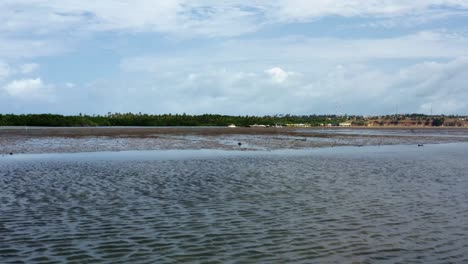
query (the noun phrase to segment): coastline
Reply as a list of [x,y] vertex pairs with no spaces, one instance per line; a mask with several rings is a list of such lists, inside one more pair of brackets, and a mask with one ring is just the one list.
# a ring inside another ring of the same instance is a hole
[[454,127],[440,126],[438,127],[428,126],[360,126],[342,127],[338,126],[332,127],[282,127],[278,128],[274,127],[236,127],[232,128],[228,127],[210,126],[112,126],[80,127],[76,126],[68,127],[25,126],[0,126],[0,136],[22,135],[29,136],[66,136],[70,137],[89,136],[119,136],[123,135],[136,136],[147,136],[155,134],[187,134],[210,135],[233,134],[259,134],[263,135],[278,134],[298,134],[302,130],[318,131],[323,130],[411,130],[428,131],[432,130],[439,131],[468,131],[468,127]]

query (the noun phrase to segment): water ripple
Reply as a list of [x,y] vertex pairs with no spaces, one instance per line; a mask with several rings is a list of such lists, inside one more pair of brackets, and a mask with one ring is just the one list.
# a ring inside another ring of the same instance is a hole
[[346,156],[236,157],[213,159],[203,159],[144,161],[37,161],[7,162],[0,164],[0,263],[86,263],[90,262],[109,263],[240,263],[244,262],[257,263],[333,263],[337,262],[376,263],[459,263],[468,261],[468,223],[466,161],[467,155],[451,156],[437,155],[432,158],[414,161],[402,158],[396,153],[393,157]]

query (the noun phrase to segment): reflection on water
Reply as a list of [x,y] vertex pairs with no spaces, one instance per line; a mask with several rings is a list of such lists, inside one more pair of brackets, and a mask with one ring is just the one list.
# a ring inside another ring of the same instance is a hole
[[73,154],[61,159],[59,155],[30,155],[0,158],[0,263],[18,262],[87,262],[92,260],[104,263],[180,263],[207,262],[322,263],[333,262],[444,263],[468,261],[468,209],[467,144],[415,147],[362,147],[334,148],[309,151],[262,152],[211,152],[203,151],[183,152],[145,152],[140,157],[134,151],[115,154]]

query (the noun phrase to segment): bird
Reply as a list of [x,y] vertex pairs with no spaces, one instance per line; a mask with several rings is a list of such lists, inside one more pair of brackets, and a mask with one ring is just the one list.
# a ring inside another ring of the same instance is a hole
[[242,144],[241,142],[238,142],[238,145],[239,147],[243,145]]
[[10,151],[9,155],[13,155],[12,151],[11,153]]
[[419,147],[425,146],[422,144],[418,144],[418,148]]

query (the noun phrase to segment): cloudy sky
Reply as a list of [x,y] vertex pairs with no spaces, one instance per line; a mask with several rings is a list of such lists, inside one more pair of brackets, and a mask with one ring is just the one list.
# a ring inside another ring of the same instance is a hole
[[109,112],[180,113],[198,114],[209,113],[262,115],[267,114],[356,114],[431,113],[468,114],[468,7],[468,0],[250,0],[10,0],[0,0],[0,113],[17,113],[104,114]]

